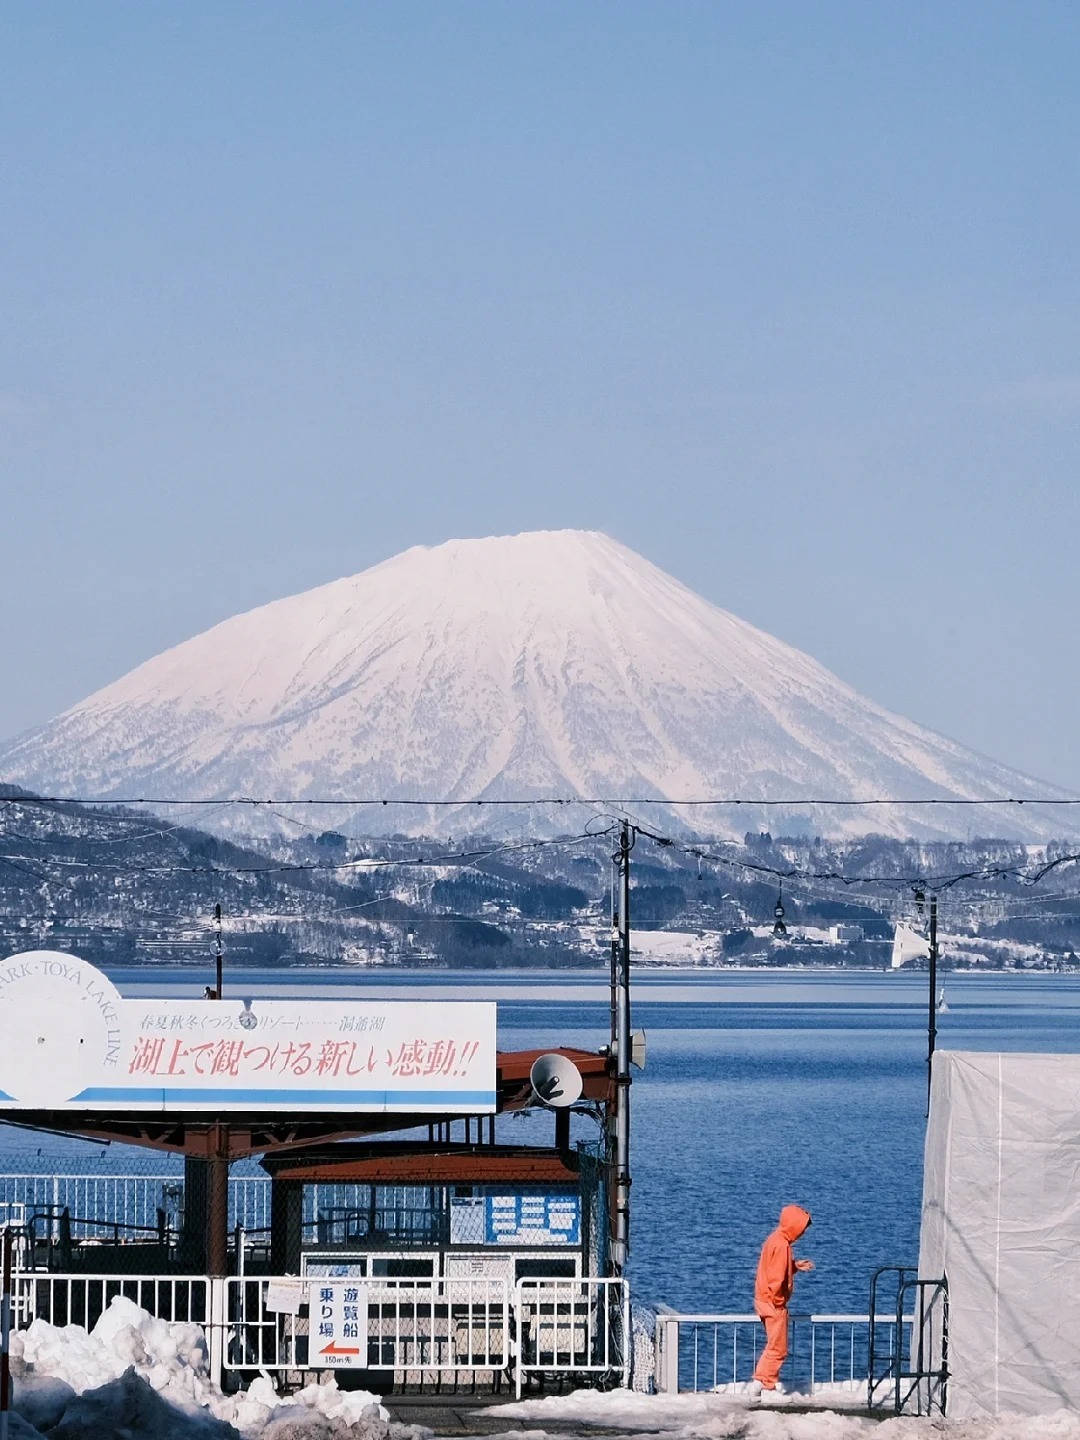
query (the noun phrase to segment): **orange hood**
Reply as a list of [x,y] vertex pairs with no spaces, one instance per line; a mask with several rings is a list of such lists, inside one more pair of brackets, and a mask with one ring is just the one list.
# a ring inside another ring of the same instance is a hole
[[811,1223],[811,1217],[808,1211],[796,1205],[785,1205],[781,1211],[779,1221],[779,1227],[782,1233],[789,1243],[793,1243],[802,1236]]

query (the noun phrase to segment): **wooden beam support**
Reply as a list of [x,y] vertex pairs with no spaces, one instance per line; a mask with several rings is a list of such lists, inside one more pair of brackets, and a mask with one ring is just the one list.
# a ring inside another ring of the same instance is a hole
[[310,1182],[352,1181],[371,1184],[394,1184],[467,1185],[540,1183],[577,1184],[579,1177],[574,1152],[561,1153],[537,1147],[525,1147],[514,1151],[456,1145],[430,1148],[422,1143],[415,1147],[389,1146],[379,1150],[349,1146],[351,1153],[337,1154],[326,1152],[271,1159],[267,1166],[275,1180]]

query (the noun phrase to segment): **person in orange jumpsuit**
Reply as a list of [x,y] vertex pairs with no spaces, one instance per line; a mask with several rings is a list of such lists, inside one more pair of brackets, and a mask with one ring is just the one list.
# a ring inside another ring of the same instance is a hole
[[766,1331],[766,1345],[756,1365],[750,1387],[750,1395],[755,1398],[763,1391],[783,1391],[779,1379],[781,1368],[788,1354],[788,1307],[793,1291],[795,1272],[815,1269],[811,1259],[794,1259],[792,1246],[812,1223],[810,1213],[798,1206],[788,1204],[781,1210],[778,1228],[767,1237],[762,1247],[755,1279],[754,1308]]

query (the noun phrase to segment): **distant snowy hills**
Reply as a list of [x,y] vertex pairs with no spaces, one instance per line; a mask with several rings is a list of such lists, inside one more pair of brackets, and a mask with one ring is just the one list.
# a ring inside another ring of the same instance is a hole
[[[0,746],[0,777],[46,792],[103,796],[504,799],[518,796],[798,799],[806,802],[784,813],[753,806],[640,811],[651,825],[741,836],[747,830],[924,836],[1008,835],[1032,840],[1077,832],[1080,812],[1007,809],[991,812],[952,807],[822,810],[813,799],[936,796],[942,799],[1065,793],[982,757],[878,706],[798,651],[710,604],[633,552],[600,533],[561,530],[413,548],[362,573],[234,617],[145,663],[42,727]],[[357,811],[327,810],[308,823],[372,834],[578,829],[594,806],[521,813],[470,807],[448,811],[378,804]]]

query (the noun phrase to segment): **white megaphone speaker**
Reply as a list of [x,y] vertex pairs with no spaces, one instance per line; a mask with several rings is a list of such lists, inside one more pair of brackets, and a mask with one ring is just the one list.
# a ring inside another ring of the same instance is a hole
[[530,1082],[535,1096],[542,1104],[551,1108],[563,1108],[571,1106],[582,1095],[583,1081],[581,1073],[570,1059],[557,1053],[541,1055],[533,1064],[530,1071]]

